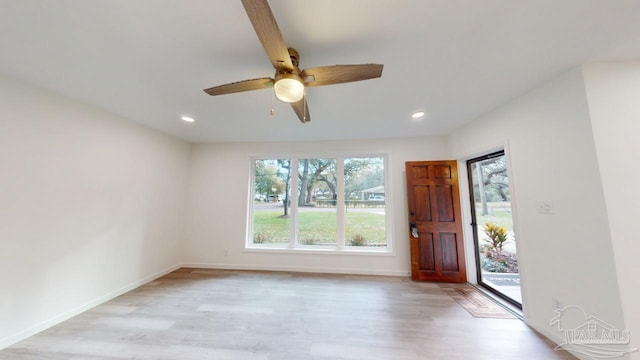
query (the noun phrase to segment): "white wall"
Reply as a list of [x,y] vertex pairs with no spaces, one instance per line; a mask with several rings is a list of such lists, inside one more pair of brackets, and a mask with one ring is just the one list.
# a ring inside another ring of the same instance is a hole
[[190,145],[99,110],[5,78],[0,78],[0,348],[4,347],[172,268],[181,261],[181,239],[183,230]]
[[[640,256],[640,240],[638,236],[638,218],[640,202],[640,167],[638,156],[640,152],[640,142],[637,137],[640,132],[640,62],[590,64],[583,67],[595,142],[603,185],[622,301],[626,324],[631,332],[631,348],[640,348],[640,279],[638,275],[638,256]],[[632,359],[640,359],[640,353],[632,353]]]
[[[562,306],[575,305],[583,307],[587,312],[621,328],[624,327],[605,204],[592,133],[581,69],[574,69],[514,100],[450,134],[447,139],[450,156],[457,159],[465,159],[483,152],[495,149],[496,144],[509,144],[509,150],[517,243],[521,270],[526,320],[533,327],[559,342],[558,333],[549,323],[553,315],[553,299],[557,299]],[[554,201],[555,215],[537,214],[536,203],[541,200]]]
[[[192,265],[229,268],[283,270],[401,275],[406,276],[410,270],[404,165],[405,161],[446,159],[442,137],[391,140],[279,143],[199,144],[192,147],[192,163],[190,185],[190,198],[187,225],[188,232],[186,262]],[[316,155],[329,152],[347,152],[352,154],[389,153],[391,185],[387,197],[393,199],[393,208],[395,255],[390,256],[370,255],[331,255],[279,253],[260,253],[244,251],[250,172],[250,157],[258,155],[303,154]]]

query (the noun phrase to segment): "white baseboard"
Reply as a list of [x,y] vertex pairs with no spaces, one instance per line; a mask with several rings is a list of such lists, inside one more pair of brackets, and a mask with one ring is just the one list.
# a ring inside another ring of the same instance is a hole
[[[564,339],[562,339],[559,335],[554,333],[550,331],[545,327],[529,321],[525,320],[526,324],[537,332],[548,338],[550,340],[556,345],[564,343]],[[577,358],[581,360],[592,360],[592,358],[584,354],[578,353],[572,351],[562,350],[556,350],[559,351],[565,351],[570,353]]]
[[145,277],[121,288],[94,299],[63,313],[57,315],[53,317],[28,328],[16,334],[0,339],[0,350],[10,346],[49,328],[103,303],[132,290],[136,288],[182,267],[182,265],[178,264],[151,275]]
[[270,271],[304,272],[309,273],[347,274],[358,275],[392,276],[408,277],[409,273],[406,271],[396,271],[369,269],[351,268],[338,268],[316,267],[292,266],[272,265],[240,264],[227,264],[205,263],[183,263],[181,267],[215,269],[226,270],[247,270]]

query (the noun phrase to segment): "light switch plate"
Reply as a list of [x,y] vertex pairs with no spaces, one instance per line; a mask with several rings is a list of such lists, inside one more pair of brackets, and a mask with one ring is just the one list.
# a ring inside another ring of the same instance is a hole
[[554,214],[554,206],[553,201],[547,200],[543,200],[545,201],[538,201],[537,204],[537,212],[540,214]]

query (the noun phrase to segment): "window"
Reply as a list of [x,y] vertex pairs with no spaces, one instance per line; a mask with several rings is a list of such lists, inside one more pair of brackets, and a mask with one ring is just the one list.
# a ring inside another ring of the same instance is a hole
[[[254,186],[253,197],[254,201],[253,212],[253,243],[258,244],[290,244],[290,223],[289,208],[291,169],[291,160],[287,159],[269,159],[267,160],[256,160],[254,168]],[[278,206],[282,203],[282,207]]]
[[336,246],[338,233],[336,159],[299,159],[298,164],[298,209],[297,213],[298,235],[298,242],[303,245]]
[[349,158],[344,160],[345,233],[345,246],[386,246],[386,215],[384,159],[380,157],[372,158]]
[[386,156],[336,157],[262,158],[252,160],[251,205],[249,213],[247,246],[251,248],[309,249],[338,250],[388,251],[388,195],[385,191]]

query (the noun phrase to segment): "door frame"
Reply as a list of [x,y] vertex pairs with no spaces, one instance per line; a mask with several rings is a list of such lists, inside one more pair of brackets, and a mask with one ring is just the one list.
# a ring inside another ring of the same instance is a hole
[[475,260],[476,276],[476,282],[485,289],[505,301],[518,308],[522,309],[522,304],[490,286],[483,281],[481,264],[480,259],[480,246],[478,225],[476,222],[476,217],[477,215],[475,205],[474,190],[472,189],[473,183],[473,176],[471,168],[472,164],[478,162],[504,156],[507,163],[507,174],[509,171],[509,165],[506,157],[506,153],[504,150],[488,153],[484,155],[466,160],[467,179],[468,183],[471,218],[471,224],[473,239],[473,251]]
[[[511,197],[511,216],[513,220],[513,230],[519,234],[521,234],[518,238],[522,239],[522,234],[519,230],[518,221],[515,179],[511,162],[511,153],[508,138],[499,144],[501,145],[496,144],[481,151],[475,151],[468,155],[458,158],[458,168],[460,170],[460,189],[464,216],[466,223],[463,225],[465,234],[470,234],[466,239],[473,239],[467,242],[468,250],[474,254],[467,257],[467,267],[469,274],[469,279],[473,281],[479,286],[502,299],[521,310],[525,319],[527,318],[528,298],[527,294],[525,262],[523,261],[521,255],[525,253],[525,246],[521,241],[518,245],[518,250],[516,255],[518,259],[518,268],[520,275],[520,291],[522,295],[522,303],[520,304],[505,296],[489,286],[486,286],[481,283],[479,254],[476,250],[478,247],[478,241],[475,229],[472,223],[475,219],[475,210],[473,204],[475,203],[471,189],[472,179],[467,162],[487,157],[491,155],[499,156],[498,153],[504,153],[507,165],[507,172],[509,179],[509,186]],[[464,177],[462,171],[466,173]]]

